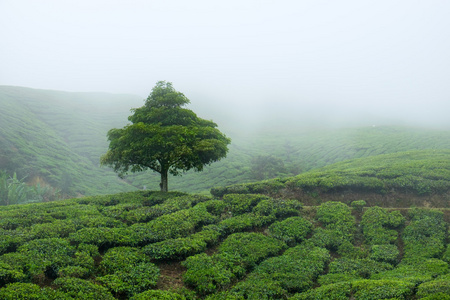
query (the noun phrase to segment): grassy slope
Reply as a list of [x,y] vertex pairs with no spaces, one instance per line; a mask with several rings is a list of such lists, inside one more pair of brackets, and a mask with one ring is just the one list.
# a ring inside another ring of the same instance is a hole
[[[52,184],[75,193],[91,195],[96,194],[113,193],[131,189],[125,182],[119,180],[115,174],[105,168],[99,168],[99,158],[107,149],[106,132],[112,128],[119,128],[126,124],[130,108],[142,105],[142,100],[134,96],[93,93],[73,93],[2,86],[0,90],[0,103],[2,107],[0,114],[0,123],[2,130],[0,134],[0,167],[19,172],[23,176],[41,175]],[[232,142],[228,156],[223,160],[205,168],[202,173],[188,172],[180,177],[172,177],[169,181],[169,189],[191,192],[208,192],[211,187],[251,182],[250,163],[252,158],[259,155],[272,155],[282,159],[293,175],[348,159],[409,150],[432,149],[450,149],[450,131],[441,130],[388,126],[330,129],[310,129],[298,124],[298,128],[283,129],[269,126],[264,130],[245,135],[232,128],[219,128],[224,132],[231,132]],[[145,172],[127,177],[127,181],[138,188],[159,189],[159,174]]]
[[[234,185],[223,188],[218,187],[212,190],[214,195],[219,196],[229,193],[259,193],[287,195],[311,202],[311,197],[319,202],[341,195],[349,200],[355,200],[354,196],[358,197],[368,193],[380,195],[377,199],[377,204],[383,198],[386,206],[393,206],[408,207],[412,204],[411,197],[423,197],[420,202],[431,201],[433,206],[442,207],[450,207],[450,150],[413,150],[411,151],[379,155],[340,162],[304,173],[290,178],[276,179],[255,183]],[[392,197],[407,198],[397,203],[392,203]]]
[[102,106],[89,107],[89,100],[109,97],[105,95],[78,94],[10,87],[1,87],[1,98],[0,125],[2,129],[0,139],[2,146],[0,167],[16,172],[22,176],[27,176],[30,181],[36,176],[42,177],[46,181],[72,195],[81,194],[97,194],[114,193],[133,189],[129,185],[119,180],[113,172],[98,167],[98,158],[107,146],[105,132],[111,125],[111,118],[118,119],[116,110],[109,111],[105,100],[105,112],[94,111]]
[[[189,172],[180,177],[170,178],[169,185],[171,189],[193,192],[200,192],[208,189],[213,186],[224,186],[254,181],[250,175],[251,158],[260,155],[273,155],[282,159],[287,167],[298,171],[293,175],[349,159],[393,153],[409,150],[440,149],[450,149],[450,131],[442,130],[393,126],[381,126],[377,127],[346,128],[336,129],[303,129],[278,132],[274,131],[263,132],[249,136],[231,136],[232,144],[227,158],[208,167],[200,174]],[[149,184],[148,178],[138,177],[135,182],[155,189],[159,178],[155,176]]]

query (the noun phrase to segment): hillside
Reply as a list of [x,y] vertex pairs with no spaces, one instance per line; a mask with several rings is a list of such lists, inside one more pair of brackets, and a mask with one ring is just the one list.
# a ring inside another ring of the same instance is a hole
[[129,96],[119,96],[103,94],[70,93],[11,87],[0,87],[0,103],[2,107],[0,114],[0,125],[2,129],[0,135],[0,168],[11,172],[17,172],[19,177],[25,177],[30,181],[42,180],[47,183],[62,190],[65,194],[73,196],[112,193],[134,189],[118,179],[115,173],[99,167],[99,157],[107,146],[106,131],[122,120],[122,125],[126,122],[127,110],[123,105],[131,100],[136,100]]
[[450,208],[450,150],[416,150],[354,159],[340,162],[306,172],[296,176],[280,179],[274,179],[256,183],[242,184],[214,188],[210,191],[214,196],[221,197],[229,193],[252,194],[265,194],[278,197],[300,199],[303,203],[316,204],[331,200],[337,200],[349,203],[360,198],[365,199],[372,205],[379,205],[387,207],[408,207],[412,205]]
[[[99,93],[76,93],[40,90],[18,87],[0,86],[0,129],[0,169],[10,173],[17,172],[18,176],[30,182],[44,182],[60,189],[69,196],[107,194],[145,188],[158,189],[160,177],[156,174],[148,172],[131,175],[121,180],[109,169],[99,167],[99,156],[106,152],[107,146],[106,134],[109,129],[123,127],[127,122],[130,108],[142,106],[143,100],[136,96]],[[433,149],[450,149],[450,130],[431,129],[402,126],[371,126],[344,128],[311,127],[300,120],[283,121],[282,128],[274,118],[266,121],[264,126],[247,131],[245,119],[239,124],[226,123],[223,127],[219,122],[219,129],[228,135],[232,140],[227,158],[206,167],[202,173],[188,172],[180,177],[170,177],[169,182],[169,189],[178,191],[207,193],[213,186],[224,186],[257,181],[252,170],[252,160],[259,156],[271,156],[280,160],[285,166],[276,176],[288,177],[344,160],[410,150]],[[204,113],[204,118],[215,120],[215,116]],[[219,119],[227,119],[222,114]]]

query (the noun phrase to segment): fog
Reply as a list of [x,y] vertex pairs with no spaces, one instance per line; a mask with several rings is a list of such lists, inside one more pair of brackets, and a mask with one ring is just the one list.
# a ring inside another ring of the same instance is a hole
[[311,125],[401,123],[450,127],[450,38],[449,1],[282,1],[244,0],[212,1],[200,0],[132,1],[96,0],[0,0],[0,84],[67,91],[124,93],[138,95],[145,99],[158,79],[170,81],[192,101],[191,107],[202,117],[216,120],[220,124],[250,124],[256,126],[307,124]]

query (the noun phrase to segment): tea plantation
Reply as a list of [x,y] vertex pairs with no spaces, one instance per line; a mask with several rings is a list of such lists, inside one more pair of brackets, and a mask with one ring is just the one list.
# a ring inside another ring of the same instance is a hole
[[[449,196],[449,151],[402,153],[345,162],[290,178],[214,189],[211,196],[173,192],[167,193],[141,191],[48,202],[0,207],[0,299],[299,299],[450,299],[450,251],[448,229],[450,219]],[[420,207],[376,205],[374,195],[394,195],[422,199]],[[315,205],[306,205],[302,198],[318,201]],[[355,195],[368,197],[349,201]],[[330,201],[338,196],[347,201]]]
[[450,298],[450,248],[448,244],[448,223],[443,216],[449,210],[417,208],[399,211],[375,206],[363,208],[357,203],[351,207],[341,202],[329,201],[315,207],[303,207],[299,200],[276,199],[261,195],[228,194],[221,199],[177,193],[134,192],[45,203],[2,207],[0,211],[0,299],[446,299]]

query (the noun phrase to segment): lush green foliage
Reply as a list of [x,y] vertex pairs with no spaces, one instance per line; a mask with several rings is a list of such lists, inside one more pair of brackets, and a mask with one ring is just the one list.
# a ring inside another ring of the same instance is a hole
[[340,193],[347,192],[384,194],[395,193],[402,193],[422,195],[444,194],[450,190],[450,150],[427,150],[425,151],[410,151],[376,156],[345,161],[303,173],[292,178],[267,180],[263,188],[253,191],[258,184],[242,184],[221,188],[215,188],[210,191],[215,196],[221,196],[231,193],[240,193],[244,194],[259,193],[271,195],[295,193],[305,193],[309,195]]
[[396,242],[398,232],[392,228],[399,228],[405,221],[404,217],[397,211],[392,212],[388,213],[386,209],[379,207],[375,206],[367,209],[362,217],[361,225],[363,230],[364,235],[368,244],[372,245],[376,245],[392,243]]
[[192,111],[182,107],[190,102],[182,93],[176,91],[170,82],[158,81],[146,101],[144,106],[134,109],[132,114],[128,119],[131,123],[120,129],[112,129],[108,131],[109,149],[101,158],[101,164],[111,166],[121,177],[129,171],[138,172],[149,169],[161,175],[160,191],[167,192],[168,188],[168,174],[177,175],[191,169],[202,172],[204,165],[208,165],[225,157],[228,150],[227,145],[232,141],[216,128],[218,124],[200,118]]
[[269,226],[269,231],[270,235],[274,237],[283,241],[289,245],[293,245],[298,242],[300,242],[305,239],[308,234],[312,231],[312,224],[308,221],[301,217],[292,217],[282,220],[284,221],[277,222]]
[[[0,113],[0,170],[5,170],[11,175],[16,171],[19,178],[26,177],[26,181],[47,183],[61,191],[63,196],[89,195],[121,192],[146,186],[152,189],[159,189],[160,178],[155,174],[146,172],[129,176],[126,182],[119,180],[112,170],[98,167],[98,159],[108,148],[106,133],[111,127],[120,128],[124,126],[131,107],[142,106],[142,98],[138,96],[95,93],[73,93],[0,86],[0,102],[2,109]],[[282,161],[286,169],[286,175],[291,176],[348,159],[373,156],[404,151],[430,149],[450,149],[450,135],[448,131],[442,130],[387,126],[349,128],[313,128],[302,126],[286,128],[269,128],[247,135],[223,122],[219,125],[234,141],[226,158],[201,172],[189,171],[181,177],[174,177],[171,184],[172,189],[193,192],[207,191],[214,186],[226,186],[254,181],[251,170],[251,160],[260,155],[266,156],[270,155]],[[266,193],[266,184],[256,184],[259,193]]]
[[[211,299],[310,299],[340,299],[427,298],[446,295],[450,273],[448,261],[448,227],[443,210],[416,208],[400,212],[377,207],[365,207],[363,215],[341,202],[327,202],[315,207],[303,207],[298,200],[275,199],[262,195],[229,194],[220,200],[203,196],[142,191],[108,196],[99,196],[36,204],[4,206],[0,208],[0,299],[15,299],[12,295],[28,294],[38,299],[147,299],[144,297],[184,299],[206,298]],[[397,237],[383,240],[379,236]],[[177,289],[169,292],[164,290],[170,287]],[[391,230],[396,234],[385,234]]]

